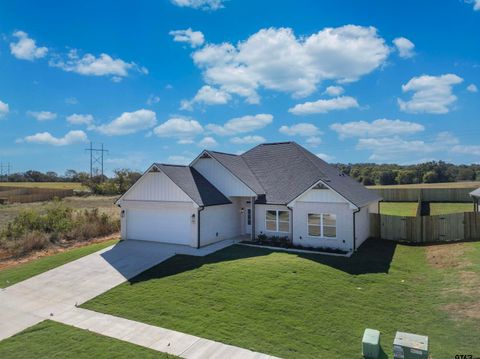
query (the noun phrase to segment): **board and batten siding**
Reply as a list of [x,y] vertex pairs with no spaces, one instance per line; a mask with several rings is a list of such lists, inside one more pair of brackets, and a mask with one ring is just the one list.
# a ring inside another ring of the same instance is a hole
[[355,222],[356,248],[359,248],[362,243],[369,238],[370,232],[370,219],[369,215],[370,211],[370,206],[365,206],[359,209],[361,210],[355,214]]
[[212,158],[201,158],[192,166],[200,173],[227,197],[236,196],[245,196],[252,197],[256,195],[253,191],[216,160]]
[[200,213],[200,245],[203,246],[217,242],[225,239],[237,237],[241,234],[241,226],[242,220],[240,199],[233,199],[231,204],[213,206],[205,207]]
[[159,201],[182,202],[192,202],[192,199],[167,176],[162,172],[150,172],[143,177],[126,193],[121,202],[133,200],[134,201]]
[[337,193],[329,189],[310,189],[299,197],[296,201],[305,202],[318,202],[339,203],[346,203],[347,201]]

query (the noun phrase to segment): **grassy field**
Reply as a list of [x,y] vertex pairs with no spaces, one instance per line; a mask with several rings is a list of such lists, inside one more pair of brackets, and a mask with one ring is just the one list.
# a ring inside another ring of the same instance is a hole
[[[63,199],[62,202],[68,207],[75,209],[90,209],[97,208],[114,216],[119,216],[119,209],[114,205],[114,201],[119,197],[115,196],[88,196],[86,197],[68,197]],[[29,209],[43,211],[49,206],[50,201],[43,202],[27,203],[16,204],[0,205],[0,229],[7,223],[12,220],[23,210]]]
[[361,339],[365,328],[376,328],[382,332],[383,359],[392,356],[392,343],[396,330],[429,335],[432,358],[452,358],[459,353],[480,353],[480,327],[478,323],[480,303],[480,242],[428,247],[397,245],[392,242],[370,240],[351,258],[293,254],[240,246],[233,246],[205,257],[176,256],[83,305],[85,308],[165,327],[285,358],[361,358]]
[[86,188],[81,183],[71,182],[0,182],[0,186],[16,187],[37,188],[63,189],[85,190]]
[[473,203],[430,203],[430,215],[439,215],[455,213],[469,212],[473,212]]
[[406,216],[415,216],[417,208],[417,202],[380,202],[380,213],[385,215]]
[[27,263],[20,264],[4,269],[0,269],[0,288],[4,288],[34,276],[72,261],[89,254],[93,253],[116,243],[119,240],[109,240],[109,241],[87,245],[82,247],[75,248],[62,252],[39,258]]
[[406,188],[404,189],[413,188],[470,188],[475,189],[480,187],[480,181],[465,181],[463,182],[457,182],[437,183],[425,184],[427,183],[417,184],[395,185],[382,185],[368,186],[368,188],[376,189],[385,188]]
[[115,339],[103,336],[87,331],[51,321],[44,321],[12,337],[0,342],[0,358],[11,359],[38,358],[79,359],[104,358],[106,359],[115,358],[123,358],[127,359],[138,358],[147,358],[172,359],[176,357]]

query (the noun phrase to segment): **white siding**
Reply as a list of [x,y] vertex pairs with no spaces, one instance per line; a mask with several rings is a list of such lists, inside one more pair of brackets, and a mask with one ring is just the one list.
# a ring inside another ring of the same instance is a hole
[[[293,232],[293,243],[299,245],[309,247],[318,247],[335,248],[349,251],[353,249],[353,213],[347,203],[330,203],[296,202],[293,212],[293,221],[294,225]],[[310,237],[308,234],[308,213],[327,213],[336,215],[337,234],[337,238],[326,238]]]
[[301,195],[296,201],[309,202],[318,202],[339,203],[348,203],[345,199],[331,189],[310,189],[310,190]]
[[[286,236],[290,238],[292,225],[292,217],[291,219],[292,214],[290,210],[286,206],[278,205],[260,205],[256,204],[255,207],[255,236],[258,236],[260,234],[265,234],[268,236],[278,236],[282,237]],[[270,231],[266,229],[266,210],[277,210],[288,211],[290,214],[290,221],[289,232],[280,232]]]
[[255,193],[229,171],[214,159],[210,158],[201,158],[192,166],[199,172],[227,197],[236,196],[255,196]]
[[162,172],[152,172],[147,174],[136,183],[126,194],[121,201],[128,201],[132,200],[143,201],[159,201],[192,202],[191,198],[186,195],[175,183]]
[[370,234],[369,212],[369,206],[361,207],[360,212],[355,214],[356,239],[356,248],[358,249],[364,241],[368,238]]
[[232,204],[205,207],[205,209],[200,212],[200,238],[201,246],[203,246],[226,239],[235,237],[241,234],[242,215],[240,211],[241,207],[240,199],[232,199]]

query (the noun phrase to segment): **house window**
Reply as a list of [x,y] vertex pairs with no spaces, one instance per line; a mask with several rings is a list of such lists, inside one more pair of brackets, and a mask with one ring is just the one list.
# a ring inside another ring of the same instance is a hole
[[289,211],[275,210],[266,210],[266,230],[274,232],[289,232],[290,216]]
[[308,235],[312,237],[332,238],[336,238],[336,215],[323,213],[324,214],[314,214],[310,213],[308,216]]
[[251,223],[251,209],[247,209],[247,225],[249,225],[250,227]]

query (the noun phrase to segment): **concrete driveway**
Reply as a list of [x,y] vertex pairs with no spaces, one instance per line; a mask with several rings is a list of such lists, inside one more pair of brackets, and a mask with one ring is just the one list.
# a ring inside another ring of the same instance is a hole
[[41,274],[9,287],[0,291],[0,341],[44,320],[61,314],[103,293],[155,265],[177,254],[206,255],[232,244],[234,240],[220,242],[198,250],[190,247],[177,245],[137,241],[124,241],[112,246]]

